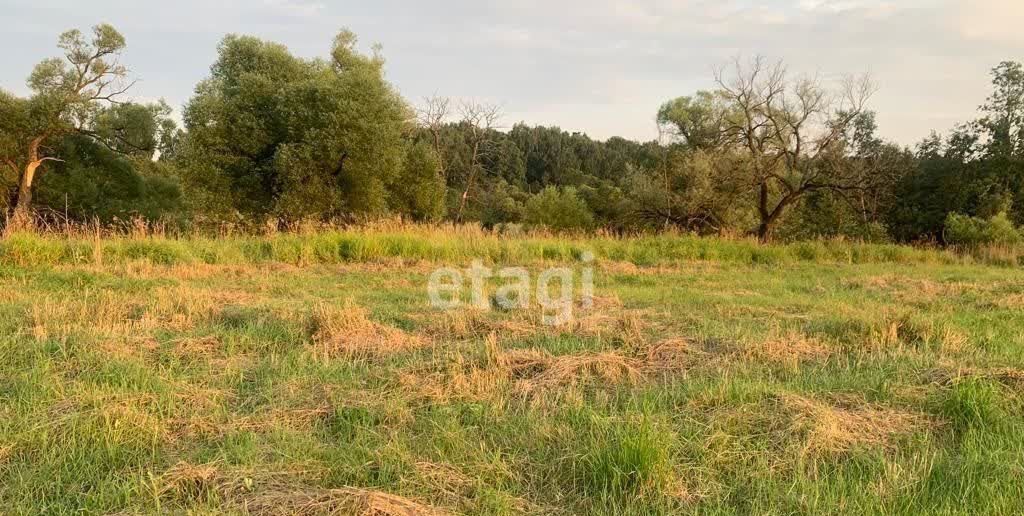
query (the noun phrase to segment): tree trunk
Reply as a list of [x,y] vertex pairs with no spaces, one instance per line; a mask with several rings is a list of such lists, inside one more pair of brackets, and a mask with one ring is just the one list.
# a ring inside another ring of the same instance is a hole
[[28,162],[21,176],[14,204],[14,208],[8,223],[8,230],[28,229],[34,225],[31,211],[32,193],[32,188],[37,169],[41,166],[44,160],[39,157],[38,153],[41,140],[37,139],[30,144],[28,156]]
[[759,241],[763,243],[769,243],[773,229],[773,217],[768,208],[769,196],[768,183],[762,182],[759,189],[758,208],[758,213],[761,220],[756,233]]

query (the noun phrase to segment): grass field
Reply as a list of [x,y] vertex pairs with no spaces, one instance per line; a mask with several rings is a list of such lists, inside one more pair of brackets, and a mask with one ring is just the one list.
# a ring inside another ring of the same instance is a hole
[[[0,513],[376,514],[949,514],[1024,513],[1024,273],[1010,260],[969,258],[946,252],[844,243],[813,243],[763,248],[750,242],[675,237],[630,239],[529,237],[504,239],[476,232],[436,232],[427,229],[212,239],[9,237],[0,247]],[[540,271],[552,265],[574,266],[586,250],[595,255],[596,306],[558,327],[540,324],[538,309],[438,311],[427,303],[427,278],[439,266],[467,267],[474,258]]]

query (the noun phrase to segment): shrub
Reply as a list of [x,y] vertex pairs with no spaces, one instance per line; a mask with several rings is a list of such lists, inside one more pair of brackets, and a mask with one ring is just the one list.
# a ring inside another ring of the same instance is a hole
[[952,213],[946,218],[944,238],[948,244],[969,247],[977,247],[987,245],[1017,245],[1024,241],[1024,237],[1008,218],[1004,211],[988,219],[968,216],[956,213]]
[[593,225],[593,216],[586,204],[577,194],[575,188],[567,187],[560,189],[553,187],[548,187],[528,200],[526,204],[526,223],[544,226],[557,230],[587,229]]

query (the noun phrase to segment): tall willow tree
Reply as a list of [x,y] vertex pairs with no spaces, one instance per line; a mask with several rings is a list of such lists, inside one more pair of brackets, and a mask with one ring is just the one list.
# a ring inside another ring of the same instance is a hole
[[64,53],[63,57],[43,60],[36,66],[28,80],[33,95],[24,100],[0,91],[0,163],[18,178],[13,198],[10,225],[16,227],[30,224],[33,188],[44,163],[62,161],[55,151],[64,137],[76,133],[89,136],[113,146],[131,146],[133,142],[118,140],[121,135],[116,132],[101,132],[96,130],[104,110],[104,104],[112,104],[132,86],[126,79],[128,70],[117,61],[125,45],[124,37],[111,26],[103,24],[93,28],[90,39],[77,30],[66,31],[59,37],[58,46]]
[[210,211],[229,209],[249,218],[277,217],[287,220],[306,218],[333,218],[387,211],[388,192],[400,172],[406,147],[402,138],[413,115],[384,77],[383,61],[376,47],[371,56],[357,52],[355,34],[343,30],[335,39],[329,59],[307,60],[293,56],[284,46],[245,36],[229,36],[222,41],[210,78],[201,82],[184,112],[187,135],[176,151],[187,181],[200,192],[199,208]]

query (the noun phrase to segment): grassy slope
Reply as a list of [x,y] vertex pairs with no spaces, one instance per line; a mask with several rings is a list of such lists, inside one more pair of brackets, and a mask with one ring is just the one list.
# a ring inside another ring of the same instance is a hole
[[[843,244],[759,249],[748,243],[678,239],[633,241],[536,239],[507,242],[480,236],[375,233],[190,242],[165,240],[66,241],[21,237],[0,243],[0,508],[13,513],[217,511],[269,513],[334,504],[344,486],[387,492],[448,511],[471,514],[550,513],[667,514],[674,513],[1018,513],[1024,510],[1024,373],[1024,272],[973,264],[943,253]],[[434,265],[388,259],[398,254],[464,267],[473,255],[542,268],[541,260],[570,261],[588,248],[599,254],[598,309],[558,332],[533,324],[530,313],[435,313],[425,306],[425,279]]]

